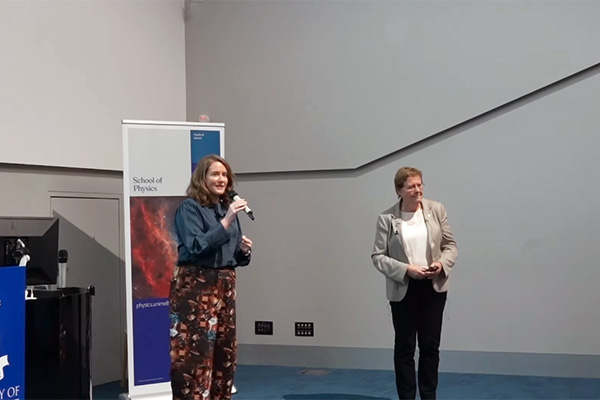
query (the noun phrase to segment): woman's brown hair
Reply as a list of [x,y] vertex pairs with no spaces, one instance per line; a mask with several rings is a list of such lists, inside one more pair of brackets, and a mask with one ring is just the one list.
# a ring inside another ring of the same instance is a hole
[[205,207],[213,204],[210,193],[206,185],[206,179],[209,168],[213,163],[218,162],[222,164],[226,168],[228,180],[226,190],[219,200],[227,207],[231,201],[228,194],[231,190],[232,192],[235,179],[235,176],[230,166],[226,160],[219,156],[213,154],[203,157],[198,163],[197,167],[192,175],[189,185],[186,192],[187,196],[196,200]]
[[417,176],[423,179],[423,175],[421,170],[415,168],[409,167],[401,167],[396,173],[394,178],[394,182],[396,193],[399,194],[401,189],[410,176],[411,177]]

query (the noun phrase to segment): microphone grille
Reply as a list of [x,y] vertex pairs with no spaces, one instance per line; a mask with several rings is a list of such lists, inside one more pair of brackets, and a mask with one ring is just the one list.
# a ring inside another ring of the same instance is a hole
[[232,190],[228,193],[228,196],[232,199],[236,196],[238,195],[236,191]]
[[64,249],[60,249],[62,250],[59,250],[58,255],[59,263],[64,263],[68,261],[68,251]]

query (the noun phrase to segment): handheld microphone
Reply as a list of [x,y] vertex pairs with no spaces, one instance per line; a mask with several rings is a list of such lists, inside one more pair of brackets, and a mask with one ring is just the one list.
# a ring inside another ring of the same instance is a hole
[[[228,195],[234,201],[240,200],[241,199],[239,195],[235,191],[231,190]],[[255,219],[252,211],[248,206],[245,206],[244,211],[248,216],[251,220],[254,220]]]
[[66,288],[67,271],[68,251],[64,249],[60,249],[58,253],[58,267],[57,288]]

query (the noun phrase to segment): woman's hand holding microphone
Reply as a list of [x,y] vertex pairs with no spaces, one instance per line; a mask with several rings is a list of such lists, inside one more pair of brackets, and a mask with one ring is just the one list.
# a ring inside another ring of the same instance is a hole
[[[225,229],[228,229],[231,224],[235,219],[237,214],[245,209],[247,205],[247,200],[239,198],[241,199],[233,201],[230,205],[225,217],[221,220],[221,224],[223,225]],[[243,234],[240,244],[240,249],[244,255],[249,256],[252,250],[253,242],[247,237]]]
[[229,208],[225,216],[221,221],[221,223],[227,230],[231,224],[235,219],[237,214],[243,210],[247,205],[247,201],[244,199],[239,199],[234,201],[230,204]]

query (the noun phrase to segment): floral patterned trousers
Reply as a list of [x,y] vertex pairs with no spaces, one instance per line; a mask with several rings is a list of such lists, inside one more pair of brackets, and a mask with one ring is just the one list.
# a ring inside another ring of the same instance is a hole
[[235,283],[236,277],[234,269],[214,269],[193,267],[175,267],[169,298],[171,315],[170,340],[171,370],[171,385],[174,399],[217,400],[230,400],[236,363],[237,348],[235,318]]

